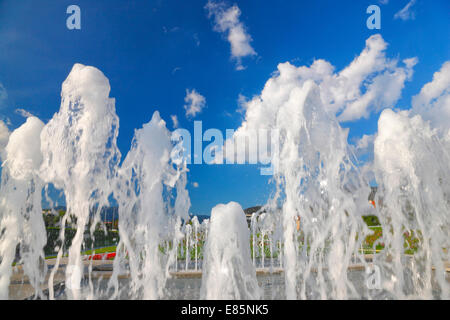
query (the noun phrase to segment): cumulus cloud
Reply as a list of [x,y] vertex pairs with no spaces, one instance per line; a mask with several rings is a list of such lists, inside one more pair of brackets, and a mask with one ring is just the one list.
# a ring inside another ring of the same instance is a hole
[[290,97],[292,93],[301,88],[306,81],[312,80],[318,85],[322,102],[330,113],[337,115],[340,121],[351,121],[369,117],[371,113],[376,112],[388,107],[393,107],[400,97],[405,81],[411,79],[414,65],[418,62],[416,58],[404,59],[401,64],[395,59],[386,58],[385,51],[387,44],[380,35],[375,35],[367,39],[365,48],[349,65],[339,72],[335,72],[335,67],[325,60],[315,60],[311,66],[304,66],[296,67],[288,62],[279,64],[276,72],[266,83],[261,93],[245,103],[245,121],[250,127],[253,122],[269,127],[273,120],[276,113]]
[[[375,71],[375,76],[372,80],[369,75],[365,75],[361,82],[358,83],[352,88],[358,91],[354,99],[350,98],[346,103],[345,107],[339,116],[339,120],[344,121],[351,121],[363,118],[368,118],[372,111],[379,111],[384,108],[389,107],[393,107],[401,96],[405,81],[411,79],[413,72],[413,66],[419,61],[415,58],[402,60],[404,67],[398,67],[396,62],[385,59],[382,63],[382,70],[379,72]],[[366,89],[363,94],[359,94],[359,83]]]
[[357,141],[356,145],[357,149],[364,150],[366,150],[370,148],[373,144],[375,137],[375,135],[364,135]]
[[415,14],[412,10],[412,8],[416,2],[416,0],[412,0],[408,2],[406,6],[399,11],[394,15],[394,19],[400,19],[405,21],[407,20],[411,20],[415,19]]
[[172,115],[170,116],[173,123],[173,128],[178,128],[179,124],[179,123],[178,119],[176,115]]
[[363,165],[361,168],[366,171],[370,170],[373,163],[373,158],[374,142],[376,138],[377,134],[368,135],[364,134],[361,138],[357,140],[354,146],[350,145],[355,155]]
[[5,123],[1,120],[0,121],[0,160],[6,159],[5,158],[5,148],[8,143],[10,132],[8,128]]
[[184,107],[186,111],[186,116],[189,117],[194,117],[199,113],[200,113],[205,106],[206,105],[206,101],[205,97],[200,94],[194,89],[191,90],[191,92],[188,88],[186,91],[186,95],[184,100],[186,104],[185,103]]
[[450,129],[450,61],[446,61],[442,66],[440,70],[434,73],[432,81],[424,85],[418,94],[412,98],[412,113],[421,115],[423,119],[431,122],[432,126],[438,128],[444,132]]
[[252,40],[251,36],[248,34],[244,25],[239,19],[241,12],[238,6],[234,5],[230,7],[227,7],[224,2],[217,2],[209,0],[205,7],[208,12],[208,18],[214,18],[214,31],[226,34],[227,39],[231,46],[231,57],[236,60],[236,69],[241,70],[245,69],[242,63],[242,58],[249,56],[253,56],[257,54],[250,43]]
[[375,176],[373,171],[374,151],[374,143],[376,139],[377,135],[376,133],[371,135],[364,135],[358,140],[356,142],[354,146],[351,146],[356,157],[361,166],[359,168],[361,176],[369,185],[371,182],[375,181]]
[[[387,44],[380,35],[374,35],[366,40],[365,48],[361,52],[351,63],[340,71],[336,71],[334,66],[330,62],[320,59],[315,61],[309,66],[295,66],[288,62],[279,64],[275,73],[267,80],[262,91],[247,102],[242,98],[240,110],[244,110],[245,114],[244,120],[236,131],[233,139],[261,130],[269,130],[279,127],[281,121],[294,121],[296,111],[300,112],[307,84],[312,83],[309,87],[314,87],[319,101],[331,118],[337,117],[337,121],[351,121],[370,117],[370,115],[383,109],[394,107],[400,97],[405,82],[413,76],[413,67],[417,62],[417,58],[410,58],[402,61],[387,58],[385,53]],[[360,147],[374,139],[367,137],[360,142]],[[224,150],[231,143],[227,139]],[[284,119],[288,113],[291,119]],[[287,113],[287,109],[292,110]]]
[[[366,46],[359,56],[347,67],[338,74],[333,76],[330,81],[325,81],[321,87],[328,97],[325,103],[329,103],[334,112],[341,112],[339,116],[339,121],[350,121],[362,118],[368,118],[372,111],[379,111],[384,108],[389,107],[393,107],[400,97],[405,81],[411,79],[413,72],[413,67],[417,62],[417,58],[412,58],[403,60],[404,66],[398,66],[398,61],[386,58],[385,52],[387,44],[380,35],[375,35],[366,40]],[[363,94],[361,89],[366,89]]]

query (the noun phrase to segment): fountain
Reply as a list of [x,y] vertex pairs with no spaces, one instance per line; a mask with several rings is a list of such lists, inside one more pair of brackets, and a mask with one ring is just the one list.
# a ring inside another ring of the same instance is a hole
[[[321,101],[319,89],[313,81],[306,81],[302,86],[293,92],[283,106],[279,108],[274,121],[279,129],[281,138],[279,155],[275,155],[279,160],[275,162],[274,174],[280,191],[276,194],[277,198],[271,204],[281,202],[284,246],[284,269],[286,281],[286,294],[288,299],[320,299],[334,298],[343,299],[356,294],[352,284],[347,278],[347,270],[353,258],[363,260],[359,251],[360,245],[357,239],[358,232],[364,234],[364,226],[357,209],[358,197],[362,196],[361,190],[367,192],[358,178],[357,167],[353,164],[347,143],[347,134],[339,125],[336,119],[327,113]],[[301,234],[296,229],[296,219],[301,221]],[[269,211],[277,208],[269,207]]]
[[[449,248],[449,231],[450,221],[448,213],[450,209],[450,187],[449,182],[450,158],[444,140],[440,138],[437,131],[432,129],[420,116],[409,117],[405,112],[396,113],[391,110],[384,110],[378,122],[379,134],[375,141],[375,166],[377,181],[381,182],[379,217],[384,228],[391,231],[384,234],[385,249],[376,259],[378,264],[383,266],[383,279],[389,279],[382,285],[391,297],[407,298],[406,297],[433,299],[433,291],[439,292],[442,298],[449,299],[449,286],[447,281],[443,261],[448,261],[448,253],[443,250]],[[403,233],[416,233],[419,244],[416,252],[413,257],[404,257]],[[394,146],[397,151],[394,155],[391,151]]]
[[42,161],[39,135],[44,125],[40,120],[34,117],[29,117],[26,122],[11,134],[6,150],[6,159],[3,166],[0,190],[0,299],[8,299],[8,288],[12,271],[12,266],[16,253],[16,246],[20,245],[22,255],[24,272],[39,295],[46,270],[42,268],[44,256],[43,251],[46,242],[45,227],[42,218],[41,197],[42,181],[37,173]]
[[[449,282],[447,268],[449,240],[450,177],[448,140],[417,115],[386,110],[380,116],[374,150],[375,160],[372,168],[378,184],[377,209],[371,208],[367,200],[370,188],[347,141],[348,130],[342,129],[335,115],[329,112],[322,98],[322,87],[309,78],[296,83],[271,115],[269,127],[279,130],[280,148],[271,155],[276,192],[259,211],[253,214],[249,228],[241,206],[234,202],[218,205],[212,209],[211,218],[200,223],[196,217],[189,219],[190,201],[187,190],[186,161],[178,144],[180,137],[168,130],[164,121],[156,110],[150,121],[135,131],[131,147],[122,163],[116,142],[119,128],[114,99],[109,97],[109,81],[99,69],[76,64],[63,84],[61,108],[46,125],[33,116],[10,135],[3,164],[0,194],[0,299],[13,298],[11,283],[14,268],[20,270],[32,288],[28,298],[71,299],[281,299],[316,299],[449,298]],[[56,260],[44,260],[45,232],[41,204],[43,193],[46,197],[49,184],[64,193],[68,211],[62,218]],[[114,261],[95,262],[93,257],[82,253],[95,248],[87,245],[86,236],[93,238],[96,226],[101,223],[100,211],[113,204],[119,209],[118,240]],[[384,243],[381,251],[365,247],[365,239],[373,233],[361,217],[368,212],[378,215],[383,233],[374,245]],[[374,268],[379,271],[380,282],[374,289],[366,284],[365,271]],[[70,246],[65,244],[65,227],[70,222],[76,227]],[[419,248],[405,247],[405,233],[414,234]],[[20,259],[16,259],[16,248],[20,248]]]
[[220,204],[212,209],[209,230],[210,234],[208,238],[205,250],[205,255],[204,270],[202,278],[202,284],[200,296],[201,299],[260,299],[260,294],[258,284],[256,278],[256,272],[251,260],[249,243],[250,237],[244,213],[240,205],[234,202],[231,202],[225,205]]
[[[81,252],[84,234],[91,209],[95,207],[101,208],[108,203],[108,198],[111,193],[110,182],[114,176],[120,156],[116,143],[118,132],[118,118],[115,112],[114,99],[109,98],[110,87],[108,79],[96,68],[75,64],[62,86],[61,101],[61,108],[43,129],[41,135],[41,147],[43,162],[39,173],[45,183],[52,183],[55,187],[64,191],[67,207],[67,213],[62,221],[61,231],[65,229],[65,223],[69,217],[76,221],[76,233],[68,252],[68,267],[66,271],[66,288],[75,299],[80,298],[80,282],[84,267],[82,263]],[[49,286],[51,298],[53,296],[52,281],[63,253],[62,245],[58,253],[56,267],[52,270]],[[63,231],[60,236],[64,238]]]
[[[115,270],[119,270],[124,267],[123,262],[128,261],[131,282],[132,298],[156,299],[164,296],[163,292],[168,271],[168,259],[161,254],[160,249],[161,244],[174,229],[169,227],[170,214],[172,210],[181,217],[186,218],[189,207],[179,208],[180,204],[175,203],[176,211],[169,207],[168,193],[176,187],[178,194],[187,204],[183,191],[187,179],[178,180],[181,175],[186,175],[183,170],[174,170],[170,162],[170,154],[172,149],[171,136],[158,112],[155,112],[150,122],[144,125],[142,129],[137,130],[131,148],[118,173],[118,185],[114,195],[117,199],[119,204],[119,228],[120,238],[118,255],[115,264]],[[115,280],[116,295],[118,290],[117,279]],[[113,279],[119,274],[114,272]]]

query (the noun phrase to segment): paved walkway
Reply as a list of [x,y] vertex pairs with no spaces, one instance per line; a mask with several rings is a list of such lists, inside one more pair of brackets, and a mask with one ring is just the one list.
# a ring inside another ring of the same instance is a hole
[[[9,296],[11,300],[22,300],[31,297],[35,292],[33,287],[29,282],[28,277],[24,275],[22,266],[14,266],[9,289]],[[112,274],[113,261],[103,260],[84,260],[85,272],[87,274],[87,268],[92,264],[92,270],[91,277],[94,279],[98,278],[109,279]],[[54,279],[54,285],[57,285],[65,281],[65,268],[68,261],[67,257],[61,258],[58,270],[55,274]],[[194,270],[185,271],[181,270],[176,272],[171,272],[171,276],[178,278],[201,278],[202,274],[201,270],[196,271]],[[272,273],[279,274],[283,272],[283,268],[275,267],[271,270],[270,268],[257,268],[256,273],[260,275]],[[364,264],[354,264],[349,266],[349,270],[364,270]],[[48,281],[50,274],[50,270],[47,273],[44,284],[41,286],[41,290],[48,290]],[[49,268],[50,269],[55,265],[57,259],[47,259],[46,262]],[[368,254],[364,257],[369,264],[373,261],[373,255]],[[446,272],[450,274],[450,263],[448,260],[445,264]],[[128,278],[130,274],[123,274],[118,276],[121,278]]]

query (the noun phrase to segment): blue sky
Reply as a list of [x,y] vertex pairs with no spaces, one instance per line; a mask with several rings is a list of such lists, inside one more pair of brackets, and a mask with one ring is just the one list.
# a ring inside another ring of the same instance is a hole
[[[158,109],[172,130],[171,115],[177,115],[179,126],[192,131],[194,120],[202,120],[204,129],[217,128],[221,130],[238,128],[244,117],[237,111],[239,94],[249,98],[259,94],[279,63],[289,61],[296,66],[311,65],[315,59],[326,59],[339,71],[346,67],[364,48],[366,39],[378,32],[389,45],[385,54],[390,58],[418,58],[411,81],[407,81],[395,108],[410,109],[411,100],[450,57],[450,2],[445,0],[415,1],[411,9],[415,19],[394,19],[394,15],[407,5],[410,0],[391,0],[384,4],[377,0],[307,1],[244,1],[226,2],[227,6],[236,4],[242,12],[239,19],[252,39],[250,44],[257,54],[242,59],[243,70],[236,70],[236,61],[230,57],[230,44],[223,33],[214,31],[214,20],[207,17],[206,1],[82,0],[70,1],[0,0],[0,81],[8,97],[0,102],[0,119],[8,123],[10,131],[22,124],[26,119],[14,110],[23,109],[47,122],[59,108],[61,85],[76,62],[97,67],[108,77],[112,88],[110,96],[116,98],[116,111],[120,118],[119,147],[124,157],[129,149],[134,130],[150,120],[154,111]],[[188,179],[193,213],[209,214],[212,207],[219,203],[238,200],[244,208],[264,203],[272,189],[267,177],[259,175],[259,167],[252,165],[223,166],[190,165]],[[372,134],[376,131],[379,112],[375,112],[367,119],[341,123],[350,129],[350,143],[365,134]],[[194,89],[206,98],[206,107],[194,118],[186,117],[184,106],[187,89]],[[81,9],[81,30],[67,30],[66,25],[66,7],[76,3]],[[366,26],[366,7],[376,3],[381,9],[381,30],[369,30]]]

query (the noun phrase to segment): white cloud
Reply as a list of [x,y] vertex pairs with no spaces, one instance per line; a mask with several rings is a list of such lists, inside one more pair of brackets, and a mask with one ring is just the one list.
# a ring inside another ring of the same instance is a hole
[[[338,74],[329,83],[325,82],[322,86],[325,92],[329,92],[328,98],[331,103],[333,111],[338,112],[342,111],[339,116],[339,121],[351,121],[363,118],[368,118],[372,111],[379,111],[384,108],[389,107],[393,107],[400,97],[405,81],[411,79],[413,73],[412,69],[417,62],[416,58],[407,59],[403,60],[404,67],[399,67],[397,60],[386,59],[385,52],[387,44],[380,35],[375,35],[366,40],[366,46],[359,56],[347,67]],[[365,93],[361,93],[361,88],[365,89]]]
[[197,33],[194,33],[193,37],[196,45],[198,48],[200,45],[200,41],[199,37]]
[[0,160],[4,159],[5,157],[5,148],[8,142],[9,138],[10,132],[8,128],[5,123],[1,120],[0,121]]
[[186,95],[184,100],[186,104],[184,107],[186,111],[186,116],[189,117],[194,117],[199,113],[200,113],[205,106],[206,104],[206,99],[194,89],[190,91],[187,88],[186,93]]
[[[335,67],[330,63],[324,60],[316,60],[309,66],[295,66],[288,62],[279,64],[275,73],[268,79],[259,95],[246,102],[241,99],[245,113],[245,118],[240,127],[235,133],[235,137],[244,136],[251,132],[256,132],[261,129],[269,129],[278,128],[281,123],[293,121],[298,121],[296,112],[301,112],[302,104],[305,97],[306,87],[316,87],[319,101],[331,118],[337,117],[338,121],[350,121],[367,118],[372,114],[386,108],[394,107],[400,97],[405,81],[411,79],[414,65],[418,62],[416,58],[406,59],[400,62],[396,59],[390,59],[386,57],[385,52],[387,44],[380,35],[374,35],[366,40],[366,46],[359,55],[346,67],[339,72],[335,72]],[[306,86],[312,82],[313,86]]]
[[4,107],[8,96],[7,92],[4,86],[0,83],[0,108]]
[[384,61],[384,69],[380,72],[371,80],[365,81],[363,85],[366,89],[365,93],[361,95],[358,94],[356,99],[350,99],[339,117],[339,120],[344,121],[352,121],[361,118],[366,118],[370,115],[371,111],[378,111],[388,107],[393,107],[400,97],[405,81],[411,79],[413,73],[412,69],[417,62],[417,58],[412,58],[403,60],[404,67],[398,67],[396,62],[392,62],[394,65],[389,65],[391,62],[387,60]]
[[198,188],[199,187],[199,183],[197,182],[193,182],[192,184],[194,188]]
[[362,160],[361,164],[360,171],[363,177],[366,181],[370,183],[370,181],[374,179],[373,167],[374,149],[374,143],[377,136],[376,133],[371,135],[364,135],[358,140],[356,142],[355,146],[350,146],[353,150],[356,157],[360,160]]
[[237,112],[243,114],[245,113],[248,100],[247,97],[241,94],[239,94],[238,99],[238,107]]
[[[382,140],[391,139],[394,143],[398,144],[399,131],[402,135],[414,126],[419,126],[421,131],[430,130],[429,127],[424,125],[422,119],[429,122],[432,130],[436,129],[441,136],[450,143],[450,61],[446,61],[442,66],[440,70],[434,73],[432,81],[424,85],[419,93],[412,98],[412,109],[395,113],[390,110],[383,111],[379,121],[379,131],[383,135]],[[374,145],[379,133],[372,135],[364,135],[355,144],[354,150],[357,157],[368,156],[368,159],[361,168],[361,172],[366,176],[370,178],[373,174],[373,170]],[[409,148],[408,143],[404,148]],[[391,156],[396,157],[397,153]]]
[[434,73],[432,81],[423,86],[419,94],[418,94],[412,98],[412,113],[421,115],[423,119],[430,121],[433,127],[436,127],[445,132],[450,129],[450,61],[446,61],[442,66],[440,70]]
[[35,116],[26,110],[21,108],[18,109],[16,109],[15,112],[23,117],[28,118],[28,117],[32,117]]
[[365,134],[357,141],[356,145],[357,149],[365,150],[366,149],[370,148],[371,144],[373,147],[374,138],[375,140],[375,135],[365,135]]
[[173,128],[178,128],[179,124],[179,123],[178,119],[176,115],[172,115],[170,116],[173,123]]
[[403,66],[399,66],[397,60],[388,59],[385,55],[386,43],[380,35],[375,35],[366,40],[366,46],[360,54],[346,67],[336,74],[334,66],[324,60],[315,60],[311,66],[304,66],[296,67],[288,62],[279,64],[276,72],[266,83],[260,95],[256,96],[245,104],[247,124],[256,123],[269,125],[275,118],[275,114],[289,98],[292,93],[302,87],[306,81],[312,80],[319,86],[321,99],[328,111],[339,116],[339,121],[351,121],[363,118],[368,118],[372,112],[376,112],[388,107],[393,107],[400,97],[405,81],[410,79],[413,73],[412,69],[417,62],[416,58],[402,60]]
[[237,61],[236,70],[242,70],[246,68],[242,64],[242,58],[249,56],[253,56],[257,54],[250,43],[252,40],[251,36],[248,34],[244,25],[239,19],[241,12],[238,6],[234,5],[228,8],[223,2],[216,2],[209,0],[205,7],[208,11],[208,18],[214,17],[214,30],[221,33],[226,33],[229,42],[231,46],[231,57]]
[[357,139],[355,144],[351,146],[356,156],[360,159],[365,156],[367,156],[368,157],[366,162],[370,162],[373,158],[373,154],[374,142],[376,138],[377,134],[375,133],[376,134],[368,135],[364,134],[360,139]]
[[360,139],[356,141],[355,145],[350,145],[355,155],[358,159],[360,164],[359,170],[362,178],[369,184],[375,180],[373,169],[374,153],[374,143],[376,139],[377,135],[376,133],[371,135],[363,135]]
[[400,19],[405,21],[411,19],[411,20],[415,19],[415,14],[412,10],[413,5],[415,4],[416,0],[410,0],[405,7],[399,11],[394,15],[394,19]]

